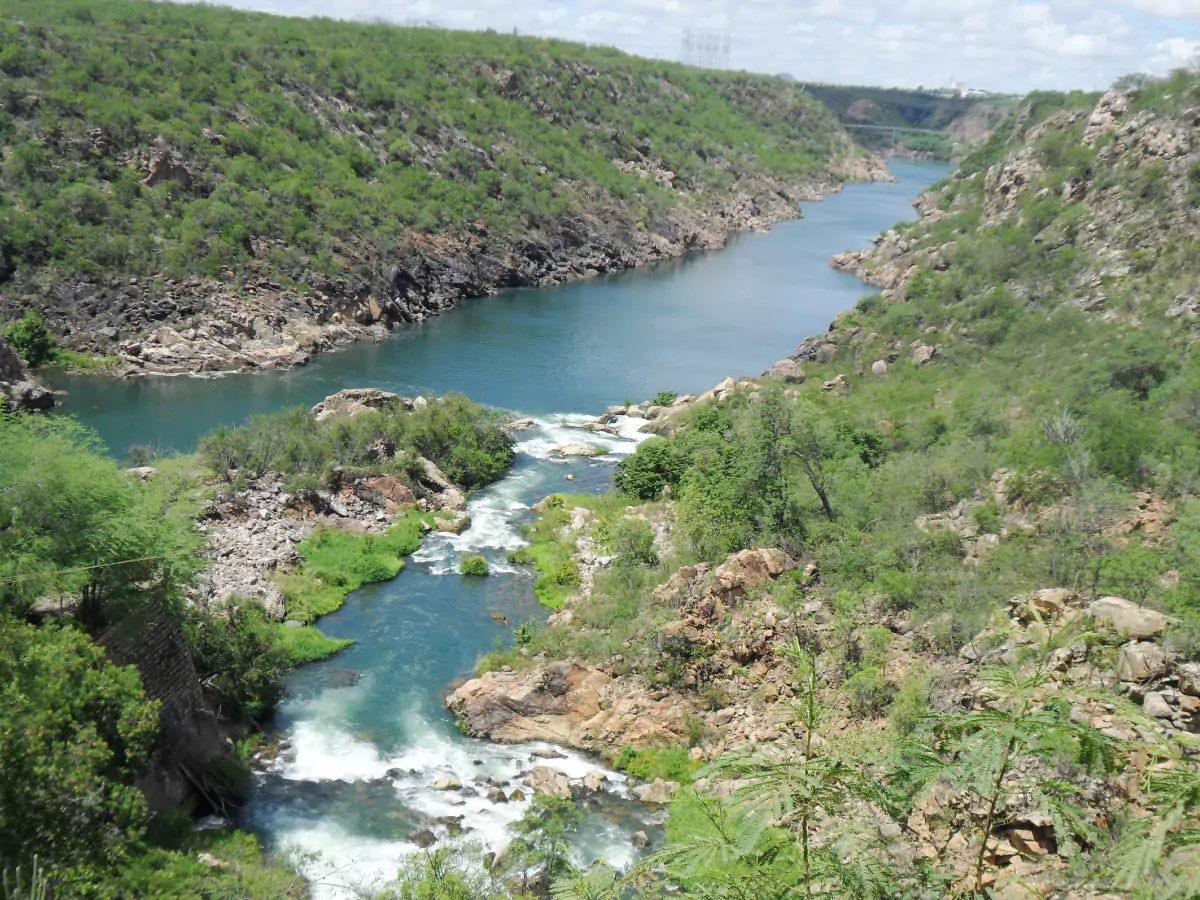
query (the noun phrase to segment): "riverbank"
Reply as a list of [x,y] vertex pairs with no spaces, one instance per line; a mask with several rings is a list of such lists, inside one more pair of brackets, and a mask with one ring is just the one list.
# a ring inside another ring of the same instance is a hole
[[[476,240],[429,236],[417,242],[421,250],[412,275],[403,276],[404,294],[387,295],[377,290],[352,298],[311,291],[288,290],[268,275],[235,291],[214,281],[152,278],[165,310],[193,310],[185,319],[169,313],[158,325],[126,341],[102,333],[94,347],[116,360],[100,373],[119,377],[269,371],[305,365],[318,353],[363,340],[382,341],[396,325],[420,323],[465,301],[492,295],[503,287],[547,288],[675,258],[691,252],[722,249],[735,233],[761,231],[800,215],[800,203],[821,200],[825,194],[841,190],[841,183],[804,181],[791,184],[775,183],[752,194],[744,193],[705,209],[697,208],[661,229],[662,233],[631,231],[629,246],[610,245],[600,232],[586,232],[575,242],[556,241],[535,249],[527,240],[506,249]],[[878,181],[891,179],[883,163],[875,158],[847,161],[845,176],[853,180]],[[493,265],[498,254],[511,262],[508,268]]]

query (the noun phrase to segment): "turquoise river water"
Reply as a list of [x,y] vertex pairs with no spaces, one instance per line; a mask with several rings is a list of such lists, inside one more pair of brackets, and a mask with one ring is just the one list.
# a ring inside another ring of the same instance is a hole
[[[477,775],[512,781],[531,764],[532,747],[498,746],[462,737],[441,702],[451,681],[469,675],[477,657],[510,634],[492,618],[502,614],[512,624],[545,618],[534,598],[531,575],[504,562],[505,551],[523,545],[520,530],[537,498],[565,487],[598,490],[608,484],[614,461],[635,448],[637,436],[608,440],[605,458],[564,462],[552,459],[551,448],[574,439],[561,422],[664,390],[701,393],[725,377],[760,374],[868,292],[860,283],[827,267],[832,253],[866,246],[877,233],[914,215],[910,205],[922,190],[947,173],[944,166],[893,162],[896,184],[848,185],[843,192],[803,207],[804,218],[734,240],[726,249],[550,290],[515,290],[476,300],[423,324],[399,328],[380,344],[361,344],[334,352],[292,371],[212,378],[168,377],[121,382],[85,377],[58,377],[51,386],[68,392],[64,409],[98,432],[117,456],[137,442],[190,450],[197,437],[221,423],[236,423],[255,413],[315,402],[344,387],[374,386],[408,395],[453,390],[538,421],[521,436],[518,460],[507,478],[470,499],[471,529],[428,540],[397,580],[359,590],[341,610],[321,620],[323,631],[358,642],[333,659],[295,672],[276,721],[287,747],[268,772],[260,773],[244,823],[277,847],[293,848],[321,897],[342,897],[393,875],[402,858],[417,848],[404,837],[415,829],[430,828],[444,841],[451,837],[442,817],[463,816],[464,838],[497,850],[525,803],[491,804],[483,793],[431,791],[433,780],[452,775],[470,789]],[[601,858],[618,866],[633,859],[629,833],[646,829],[654,842],[662,840],[655,815],[629,799],[619,776],[611,772],[608,789],[594,802],[573,848],[579,863]],[[467,580],[453,573],[464,551],[483,553],[492,562],[492,577]],[[546,762],[577,778],[598,765],[579,753]]]

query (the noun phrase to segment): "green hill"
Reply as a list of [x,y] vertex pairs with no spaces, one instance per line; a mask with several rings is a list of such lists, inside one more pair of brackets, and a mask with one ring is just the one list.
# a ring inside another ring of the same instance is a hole
[[[79,349],[98,349],[142,335],[157,322],[187,325],[212,310],[219,290],[240,297],[263,277],[291,299],[285,315],[323,321],[372,294],[375,306],[354,308],[346,318],[369,321],[413,318],[500,286],[547,284],[722,243],[730,230],[794,216],[795,201],[851,175],[873,174],[832,116],[797,87],[775,78],[706,72],[560,41],[244,14],[217,8],[116,0],[14,0],[0,14],[0,315],[11,317],[30,304],[47,312],[53,328]],[[164,281],[213,280],[183,296]]]

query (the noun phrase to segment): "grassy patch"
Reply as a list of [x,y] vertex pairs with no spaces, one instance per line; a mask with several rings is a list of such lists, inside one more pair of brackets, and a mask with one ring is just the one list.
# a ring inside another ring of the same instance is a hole
[[621,751],[614,763],[616,769],[644,781],[652,781],[659,778],[684,784],[690,783],[694,774],[704,765],[700,761],[692,759],[687,748],[681,747],[635,749],[627,745]]
[[290,665],[295,666],[328,658],[352,645],[354,640],[330,638],[314,626],[292,627],[278,624],[274,626],[276,644],[287,654]]
[[367,535],[321,529],[296,548],[306,561],[296,572],[277,578],[285,597],[288,618],[308,623],[339,608],[350,593],[366,584],[389,580],[397,576],[404,567],[404,558],[417,550],[424,532],[422,522],[427,515],[406,515],[382,535]]
[[95,357],[62,348],[56,348],[49,365],[66,369],[89,372],[98,372],[117,366],[119,362],[118,358],[110,356]]

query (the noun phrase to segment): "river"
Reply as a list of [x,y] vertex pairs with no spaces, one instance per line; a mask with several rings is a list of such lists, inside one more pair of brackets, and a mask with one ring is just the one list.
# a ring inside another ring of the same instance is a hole
[[[517,464],[505,479],[471,499],[472,527],[461,535],[429,539],[397,580],[358,591],[341,610],[320,620],[323,631],[358,642],[336,658],[294,672],[276,722],[288,746],[268,772],[260,774],[244,821],[274,846],[297,848],[319,896],[345,897],[349,886],[366,886],[393,875],[400,860],[416,848],[404,836],[429,827],[444,841],[455,828],[437,818],[464,816],[465,838],[495,849],[505,841],[505,826],[521,815],[525,803],[491,803],[473,783],[477,777],[511,782],[531,764],[531,747],[503,747],[463,738],[440,703],[448,683],[469,674],[478,656],[511,633],[492,618],[503,615],[512,625],[545,618],[533,597],[531,575],[503,562],[505,551],[521,545],[520,525],[531,518],[529,504],[553,490],[600,490],[608,483],[614,459],[635,449],[635,440],[608,440],[609,455],[596,461],[555,462],[549,449],[572,438],[558,423],[568,414],[596,413],[625,400],[641,401],[661,390],[700,393],[726,376],[758,375],[867,292],[855,279],[829,270],[827,260],[835,252],[866,246],[877,233],[914,215],[911,204],[920,191],[947,173],[945,166],[894,161],[895,184],[851,185],[820,203],[804,204],[804,219],[778,225],[769,233],[738,236],[726,249],[549,290],[516,290],[469,302],[431,321],[399,329],[380,344],[361,344],[321,356],[306,367],[286,372],[211,378],[177,377],[118,382],[91,377],[56,377],[51,386],[68,392],[65,409],[98,432],[117,456],[135,443],[184,450],[214,426],[296,404],[308,405],[344,387],[371,386],[408,394],[457,390],[481,402],[536,418],[538,426],[522,435]],[[610,786],[595,802],[572,849],[579,863],[601,858],[618,866],[634,858],[629,833],[643,829],[660,842],[659,820],[625,798],[619,775],[610,772]],[[492,577],[468,580],[453,573],[465,550],[485,553],[494,568]],[[576,778],[598,765],[580,754],[547,761]],[[439,777],[456,777],[468,791],[431,790]]]

